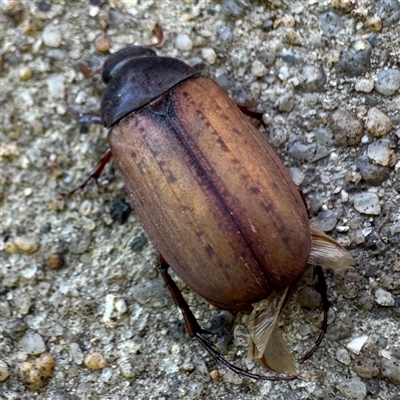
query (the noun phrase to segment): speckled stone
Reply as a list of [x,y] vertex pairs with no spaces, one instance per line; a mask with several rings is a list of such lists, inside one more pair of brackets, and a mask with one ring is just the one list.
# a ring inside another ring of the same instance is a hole
[[324,34],[328,37],[333,37],[337,36],[340,31],[344,28],[344,25],[342,15],[338,12],[334,10],[331,10],[319,15],[318,19],[322,30]]
[[62,36],[59,27],[54,25],[47,25],[44,30],[42,34],[43,41],[46,46],[51,47],[59,47],[61,44]]
[[337,221],[337,215],[331,210],[325,210],[323,211],[322,211],[315,217],[314,222],[317,228],[323,231],[324,232],[329,232],[333,230],[336,225]]
[[378,288],[375,293],[375,295],[376,303],[382,306],[390,307],[394,305],[395,301],[391,293],[381,288]]
[[306,92],[317,92],[322,91],[326,82],[326,75],[322,67],[318,67],[313,65],[307,65],[300,70],[298,77],[300,84]]
[[373,162],[368,156],[368,146],[364,146],[360,148],[360,149],[358,154],[356,158],[356,164],[359,171],[363,179],[367,182],[373,185],[379,185],[386,180],[387,180],[390,174],[390,167],[380,165]]
[[347,53],[341,58],[334,68],[338,72],[344,73],[349,76],[357,76],[361,75],[365,73],[369,67],[372,48],[371,44],[367,40],[359,39],[351,45],[351,47]]
[[353,377],[355,378],[346,379],[342,381],[338,384],[338,388],[341,393],[349,399],[356,400],[362,400],[366,397],[367,393],[366,386],[362,380],[357,377]]
[[20,345],[23,351],[31,355],[35,355],[43,353],[46,349],[45,344],[42,337],[38,334],[33,332],[27,332],[21,339],[20,341]]
[[362,124],[357,117],[356,117],[350,112],[344,108],[339,108],[331,115],[331,119],[330,128],[333,134],[334,138],[336,144],[343,146],[349,145],[354,146],[358,145],[361,139],[363,132],[363,128]]
[[380,0],[377,7],[377,14],[382,20],[384,27],[389,27],[400,19],[400,3],[396,0]]
[[380,71],[378,75],[378,79],[375,86],[375,90],[381,94],[385,96],[390,96],[394,94],[400,87],[400,70],[396,69],[389,69],[387,70]]
[[365,192],[363,193],[359,193],[354,195],[353,199],[354,203],[354,207],[358,212],[370,215],[379,215],[381,211],[379,200],[377,194],[369,192]]
[[375,163],[386,167],[389,163],[392,152],[390,148],[390,140],[386,139],[380,139],[369,144],[367,153],[369,158]]
[[361,79],[359,79],[355,84],[355,89],[357,92],[370,93],[374,88],[374,83],[372,80],[363,78]]
[[178,34],[175,41],[175,44],[178,49],[182,51],[191,51],[193,46],[193,43],[189,36],[185,34]]
[[390,360],[384,359],[382,362],[381,366],[382,370],[382,376],[386,378],[390,381],[396,384],[400,384],[400,360],[394,359]]
[[387,115],[377,108],[370,108],[368,112],[365,125],[369,133],[378,138],[383,136],[387,134],[392,128],[392,122]]

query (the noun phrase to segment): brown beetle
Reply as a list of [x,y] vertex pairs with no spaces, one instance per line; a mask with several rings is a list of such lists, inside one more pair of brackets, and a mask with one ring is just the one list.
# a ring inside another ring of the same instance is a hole
[[[183,298],[166,271],[168,265],[196,292],[216,307],[229,310],[253,310],[248,324],[251,336],[249,354],[267,368],[280,372],[294,373],[294,365],[286,344],[277,326],[278,318],[308,265],[313,264],[335,268],[348,268],[352,263],[352,257],[332,239],[310,226],[306,206],[288,171],[263,137],[215,82],[177,59],[156,56],[155,52],[148,47],[130,46],[110,56],[103,67],[102,78],[108,85],[101,102],[101,120],[108,129],[111,152],[122,174],[126,189],[148,235],[161,255],[162,273],[174,297],[184,314],[190,335],[198,339],[212,355],[239,373],[255,378],[262,376],[244,372],[225,361],[212,347],[195,320]],[[286,378],[267,377],[266,379],[278,380]]]

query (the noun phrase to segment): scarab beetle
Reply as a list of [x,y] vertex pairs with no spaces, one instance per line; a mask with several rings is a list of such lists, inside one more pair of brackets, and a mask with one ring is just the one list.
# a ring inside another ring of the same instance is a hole
[[[279,316],[308,265],[313,264],[335,268],[348,268],[352,263],[352,257],[340,245],[310,225],[306,206],[288,171],[262,135],[247,119],[216,82],[177,59],[157,56],[149,47],[129,46],[110,56],[103,67],[102,78],[108,84],[101,103],[101,120],[108,129],[111,153],[121,173],[129,196],[149,237],[160,253],[163,276],[174,297],[184,314],[190,334],[198,339],[212,355],[239,373],[258,378],[262,376],[244,372],[225,361],[214,349],[195,320],[182,296],[167,273],[167,264],[196,292],[216,307],[229,310],[252,310],[249,320],[250,340],[249,355],[273,371],[293,373],[294,367],[288,348],[277,326]],[[273,380],[286,379],[268,377]]]

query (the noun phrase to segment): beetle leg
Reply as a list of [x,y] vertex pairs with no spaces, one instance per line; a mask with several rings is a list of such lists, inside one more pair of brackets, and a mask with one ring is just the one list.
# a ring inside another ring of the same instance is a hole
[[176,304],[180,309],[184,318],[189,336],[198,340],[201,345],[206,349],[217,362],[219,362],[242,377],[248,377],[256,380],[279,381],[291,381],[297,379],[297,376],[266,376],[252,373],[244,370],[228,362],[220,353],[215,350],[212,342],[204,336],[205,331],[201,328],[183,296],[181,292],[167,271],[169,267],[169,265],[160,254],[159,259],[159,266],[161,273],[166,285],[170,292]]
[[64,195],[68,195],[72,194],[78,190],[84,188],[90,180],[94,179],[97,185],[97,183],[98,179],[102,172],[105,166],[110,159],[112,155],[110,149],[108,148],[96,166],[89,174],[87,178],[75,187],[67,191],[64,191],[60,193]]
[[67,111],[73,115],[79,117],[79,122],[85,122],[102,124],[102,120],[101,117],[98,113],[92,112],[84,112],[86,113],[81,112],[70,106],[69,102],[68,101],[68,93],[67,89],[65,89],[64,98],[64,103]]
[[324,316],[319,336],[316,341],[312,349],[305,354],[299,361],[301,363],[309,359],[315,352],[321,343],[325,334],[327,330],[327,326],[329,306],[329,302],[327,296],[327,289],[325,277],[321,266],[315,266],[315,272],[318,277],[318,282],[317,287],[318,291],[321,295],[322,304]]
[[156,47],[160,45],[162,43],[164,36],[163,30],[161,26],[157,23],[156,23],[154,28],[153,30],[153,34],[156,36],[157,42],[149,45],[149,47]]

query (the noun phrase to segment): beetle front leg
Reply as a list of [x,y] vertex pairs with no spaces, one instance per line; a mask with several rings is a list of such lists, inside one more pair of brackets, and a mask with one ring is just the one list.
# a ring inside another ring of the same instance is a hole
[[217,362],[219,362],[242,377],[245,376],[256,380],[279,381],[291,381],[297,379],[297,376],[272,377],[251,373],[240,368],[230,363],[218,352],[214,348],[214,344],[203,335],[208,332],[201,328],[178,287],[168,272],[169,265],[161,255],[159,257],[159,268],[166,285],[170,292],[176,304],[180,309],[184,318],[189,336],[198,340],[201,345],[208,351]]
[[316,265],[315,270],[318,278],[317,289],[321,296],[322,306],[324,315],[322,324],[319,336],[316,341],[312,349],[307,352],[298,362],[302,363],[309,359],[315,352],[321,343],[325,334],[326,334],[328,322],[328,314],[330,305],[327,296],[327,289],[325,277],[323,272],[322,267]]
[[106,164],[108,163],[112,156],[110,148],[108,148],[94,169],[91,171],[86,179],[75,187],[69,190],[61,192],[61,194],[65,195],[69,195],[80,189],[83,189],[87,184],[90,180],[94,179],[97,184],[98,179],[102,172]]

